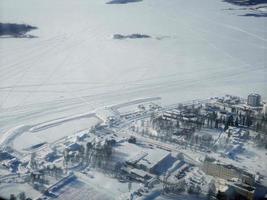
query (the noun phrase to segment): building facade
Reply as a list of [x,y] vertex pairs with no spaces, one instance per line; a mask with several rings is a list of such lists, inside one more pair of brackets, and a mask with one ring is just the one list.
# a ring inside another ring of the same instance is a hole
[[232,165],[228,165],[220,163],[212,162],[208,160],[205,160],[203,164],[202,169],[206,174],[217,177],[227,180],[232,180],[230,179],[236,178],[248,185],[254,185],[254,181],[255,179],[253,175],[247,172],[243,171],[243,170]]
[[247,103],[250,107],[251,106],[255,107],[260,106],[261,98],[262,97],[258,94],[252,93],[253,94],[249,94],[247,99]]
[[263,112],[264,116],[267,116],[267,104],[266,102],[263,106]]
[[202,169],[206,174],[217,177],[227,180],[234,178],[238,178],[239,179],[241,178],[241,174],[239,170],[237,170],[234,166],[230,165],[226,165],[215,163],[210,162],[208,161],[204,161],[203,167]]

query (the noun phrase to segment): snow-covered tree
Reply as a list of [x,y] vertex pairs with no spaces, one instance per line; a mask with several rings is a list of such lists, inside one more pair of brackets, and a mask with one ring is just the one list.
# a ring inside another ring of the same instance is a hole
[[212,196],[213,198],[216,194],[216,189],[215,180],[213,179],[209,182],[208,187],[208,191],[207,195],[208,199],[212,199]]

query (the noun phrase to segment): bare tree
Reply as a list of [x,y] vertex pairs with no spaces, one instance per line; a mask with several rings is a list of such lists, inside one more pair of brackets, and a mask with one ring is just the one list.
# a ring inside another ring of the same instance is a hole
[[130,192],[132,188],[132,182],[130,180],[128,183],[128,191]]
[[30,167],[33,169],[37,169],[38,165],[37,167],[36,154],[34,151],[31,155],[30,163]]

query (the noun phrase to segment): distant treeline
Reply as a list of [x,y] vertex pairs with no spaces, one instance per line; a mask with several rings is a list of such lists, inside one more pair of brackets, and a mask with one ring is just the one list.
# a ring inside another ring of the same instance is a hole
[[21,24],[5,23],[0,23],[0,36],[4,36],[6,35],[18,37],[22,36],[29,31],[34,30],[32,29],[37,29],[37,27],[32,26],[25,24]]
[[107,4],[124,4],[131,3],[140,2],[143,0],[112,0],[106,3]]
[[151,38],[151,36],[143,34],[135,33],[134,34],[126,35],[119,34],[115,34],[113,35],[113,39],[128,39],[126,38],[131,39],[136,39],[147,38]]
[[243,6],[249,6],[263,4],[267,3],[267,0],[222,0],[225,2],[231,3],[236,5]]

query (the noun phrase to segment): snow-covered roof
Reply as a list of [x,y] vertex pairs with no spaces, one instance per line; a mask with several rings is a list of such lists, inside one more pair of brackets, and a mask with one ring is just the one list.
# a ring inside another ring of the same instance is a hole
[[141,164],[145,166],[149,169],[153,168],[153,167],[166,157],[171,153],[167,151],[162,149],[157,149],[153,151],[152,151],[146,156],[137,163],[140,164]]
[[76,151],[80,149],[81,145],[77,143],[72,143],[68,145],[67,148],[68,150],[72,151]]
[[145,173],[145,171],[134,168],[135,169],[133,169],[130,171],[131,173],[141,177],[144,178],[148,175],[146,171]]

